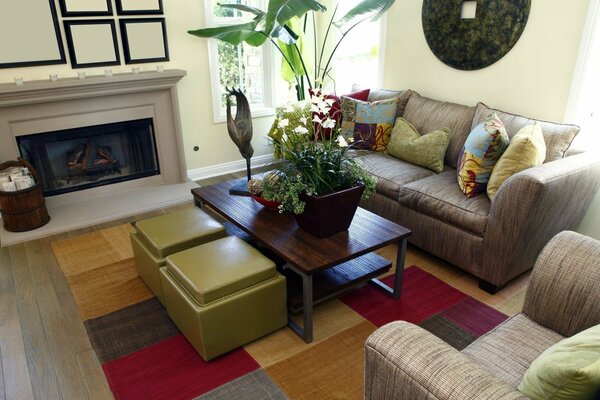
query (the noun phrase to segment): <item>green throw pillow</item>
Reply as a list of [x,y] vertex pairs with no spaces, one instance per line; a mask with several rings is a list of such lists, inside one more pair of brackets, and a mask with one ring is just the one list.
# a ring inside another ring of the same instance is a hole
[[449,144],[450,136],[450,130],[447,128],[440,129],[430,133],[421,136],[412,125],[401,117],[397,117],[391,135],[390,141],[387,147],[386,153],[400,159],[432,170],[438,173],[442,173],[444,166],[444,159],[446,150]]
[[[304,126],[308,131],[309,137],[312,137],[314,133],[314,127],[312,122],[311,105],[310,101],[302,101],[282,107],[277,107],[275,115],[275,119],[271,128],[267,134],[274,142],[279,143],[284,133],[284,129],[289,132],[294,130],[297,126]],[[286,128],[279,128],[279,122],[285,119],[289,122]],[[277,147],[275,147],[275,158],[280,158]],[[300,118],[306,118],[307,123],[303,124]]]
[[528,168],[541,165],[545,159],[546,153],[546,147],[540,124],[536,122],[532,125],[526,126],[520,129],[516,135],[511,138],[507,148],[493,168],[491,174],[487,187],[488,198],[493,199],[502,184],[513,175]]
[[522,393],[535,400],[592,399],[600,393],[600,325],[596,325],[573,336],[563,340],[548,348],[531,364],[518,388]]

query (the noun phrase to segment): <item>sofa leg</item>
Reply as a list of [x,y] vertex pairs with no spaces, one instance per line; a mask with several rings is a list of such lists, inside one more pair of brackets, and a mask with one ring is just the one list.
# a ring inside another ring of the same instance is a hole
[[501,289],[501,285],[495,285],[486,281],[482,279],[479,279],[479,288],[491,294],[495,294],[497,291]]

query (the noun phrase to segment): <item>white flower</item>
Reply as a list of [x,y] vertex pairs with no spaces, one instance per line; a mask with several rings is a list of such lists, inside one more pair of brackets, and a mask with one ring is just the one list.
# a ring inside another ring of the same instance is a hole
[[316,104],[312,104],[311,107],[311,111],[317,113],[321,112],[320,111],[319,107]]
[[336,142],[339,147],[348,147],[348,143],[344,137],[340,135],[339,135],[336,140]]
[[311,103],[314,104],[319,104],[317,103],[321,102],[321,98],[319,96],[315,95],[311,96]]
[[288,138],[287,134],[284,133],[281,138],[282,142],[286,142],[288,139]]
[[324,123],[323,122],[319,116],[318,115],[314,115],[316,116],[313,116],[313,122],[315,122],[320,124]]
[[322,127],[326,129],[330,128],[334,128],[336,124],[336,122],[335,120],[331,118],[327,118],[322,124]]
[[330,106],[332,106],[335,101],[334,99],[325,99],[324,101]]
[[307,123],[307,117],[301,117],[300,120],[303,125],[306,125]]
[[284,108],[284,112],[290,113],[294,112],[294,108],[290,105],[287,105],[285,109]]
[[325,101],[320,101],[317,105],[319,109],[323,112],[327,112],[325,110],[330,108],[327,102]]
[[294,131],[295,132],[299,134],[304,134],[308,133],[308,129],[303,126],[299,126],[295,128]]
[[278,126],[278,127],[283,129],[289,125],[289,120],[287,119],[283,119],[279,121]]

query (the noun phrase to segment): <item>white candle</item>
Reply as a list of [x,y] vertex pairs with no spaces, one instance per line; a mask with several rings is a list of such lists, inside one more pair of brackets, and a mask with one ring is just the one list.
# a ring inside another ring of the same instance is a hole
[[54,82],[58,81],[58,75],[56,74],[50,74],[49,77],[52,82]]
[[78,78],[81,80],[85,79],[86,75],[85,72],[78,72]]
[[163,72],[164,72],[164,66],[160,65],[157,65],[156,67],[156,71],[160,73]]
[[112,77],[113,75],[112,69],[106,69],[108,70],[104,70],[104,73],[105,77]]
[[24,82],[22,77],[17,77],[13,80],[15,80],[15,84],[18,86],[23,85]]
[[138,67],[133,67],[132,69],[132,73],[135,74],[139,74],[140,72],[140,68]]

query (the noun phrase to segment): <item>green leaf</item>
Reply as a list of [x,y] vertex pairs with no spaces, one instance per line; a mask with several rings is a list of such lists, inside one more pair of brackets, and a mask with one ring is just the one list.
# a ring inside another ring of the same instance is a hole
[[229,8],[236,9],[243,12],[248,12],[254,14],[259,17],[265,14],[265,12],[257,8],[249,6],[243,4],[233,3],[218,3],[217,5],[224,8]]
[[243,42],[245,42],[256,47],[264,44],[269,37],[262,32],[255,30],[260,20],[254,20],[250,22],[226,26],[193,30],[188,31],[189,34],[200,37],[209,38],[215,38],[229,43],[233,45],[238,45]]
[[295,17],[299,18],[306,14],[307,12],[312,11],[322,12],[326,11],[326,7],[317,1],[313,0],[270,0],[269,3],[267,13],[268,17],[270,16],[275,17],[276,22],[280,25],[284,25],[291,19]]
[[311,54],[304,45],[303,35],[300,26],[300,19],[295,17],[286,24],[287,32],[292,31],[297,37],[297,39],[292,41],[283,40],[279,37],[279,47],[291,65],[291,66],[282,58],[281,71],[282,78],[288,82],[293,83],[295,82],[295,77],[305,75],[305,73],[302,61],[295,46],[297,45],[306,65],[312,65],[311,58]]
[[393,4],[395,0],[363,0],[340,19],[333,24],[343,32],[346,32],[356,25],[364,21],[369,20],[374,21],[380,18]]

